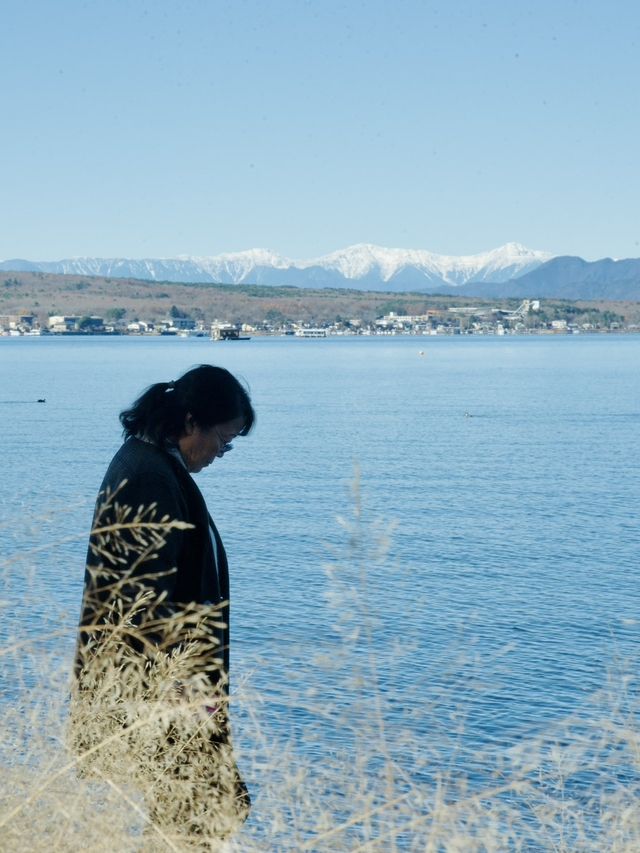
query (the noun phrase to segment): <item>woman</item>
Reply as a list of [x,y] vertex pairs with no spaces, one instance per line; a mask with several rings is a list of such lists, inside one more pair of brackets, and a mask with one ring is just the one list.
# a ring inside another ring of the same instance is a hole
[[153,826],[162,834],[219,838],[228,835],[248,814],[250,801],[232,756],[227,713],[229,682],[229,586],[226,553],[193,476],[232,449],[231,440],[249,434],[255,417],[247,391],[226,369],[200,364],[173,382],[152,384],[120,417],[125,440],[106,472],[98,498],[88,554],[76,664],[77,687],[71,726],[80,764],[110,778],[134,779],[144,792]]

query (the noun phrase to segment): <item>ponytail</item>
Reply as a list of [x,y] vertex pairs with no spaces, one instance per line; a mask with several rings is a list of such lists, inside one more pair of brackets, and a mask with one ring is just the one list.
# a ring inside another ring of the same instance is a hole
[[233,375],[226,369],[209,365],[201,365],[188,371],[176,381],[156,383],[145,390],[130,408],[121,412],[120,420],[125,438],[132,436],[143,437],[161,446],[177,442],[184,430],[186,415],[190,414],[198,426],[207,428],[242,416],[244,423],[240,435],[247,435],[254,422],[255,414],[247,391]]

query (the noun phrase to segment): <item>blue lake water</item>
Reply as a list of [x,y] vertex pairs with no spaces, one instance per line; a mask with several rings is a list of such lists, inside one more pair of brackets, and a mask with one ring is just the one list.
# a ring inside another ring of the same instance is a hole
[[[3,597],[11,602],[1,633],[17,640],[39,637],[64,660],[69,658],[80,599],[86,539],[97,488],[120,439],[117,415],[150,382],[172,379],[197,362],[218,363],[247,379],[259,418],[254,432],[197,478],[229,552],[233,589],[232,673],[275,698],[283,681],[332,702],[333,677],[341,686],[339,701],[349,702],[344,673],[334,674],[340,646],[351,643],[356,663],[368,653],[354,636],[363,612],[369,618],[381,689],[391,698],[389,713],[410,724],[424,705],[436,707],[432,723],[446,738],[454,711],[465,706],[465,737],[473,745],[510,744],[580,710],[611,673],[633,659],[639,637],[638,532],[637,509],[640,504],[640,338],[635,336],[585,336],[577,338],[351,338],[318,340],[256,339],[243,343],[212,343],[207,340],[107,338],[0,339],[0,420],[3,452],[0,485],[0,553],[5,560]],[[267,724],[284,733],[306,725],[307,713],[284,702]],[[335,519],[354,520],[354,467],[360,471],[361,528],[350,532]],[[382,533],[393,526],[383,558],[376,559]],[[331,678],[318,662],[318,653],[334,658]],[[367,696],[367,678],[352,690]],[[416,737],[433,735],[416,722]],[[342,597],[338,608],[329,598],[333,590]],[[330,562],[337,564],[332,581],[326,573]]]

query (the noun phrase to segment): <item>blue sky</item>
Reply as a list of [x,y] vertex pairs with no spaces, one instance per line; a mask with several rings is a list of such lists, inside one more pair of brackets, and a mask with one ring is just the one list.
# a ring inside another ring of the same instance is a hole
[[359,241],[460,255],[473,253],[514,240],[534,248],[587,257],[640,257],[640,3],[583,1],[485,2],[394,0],[359,2],[264,0],[128,0],[4,0],[0,76],[2,156],[0,160],[0,258],[47,260],[73,256],[171,257],[266,247],[294,258],[312,257]]

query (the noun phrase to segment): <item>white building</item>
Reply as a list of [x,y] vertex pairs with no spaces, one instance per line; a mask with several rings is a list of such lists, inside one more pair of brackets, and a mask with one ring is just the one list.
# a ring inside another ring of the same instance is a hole
[[65,315],[53,315],[48,318],[48,326],[50,331],[54,333],[63,333],[75,331],[77,327],[78,317],[73,315],[69,316]]

